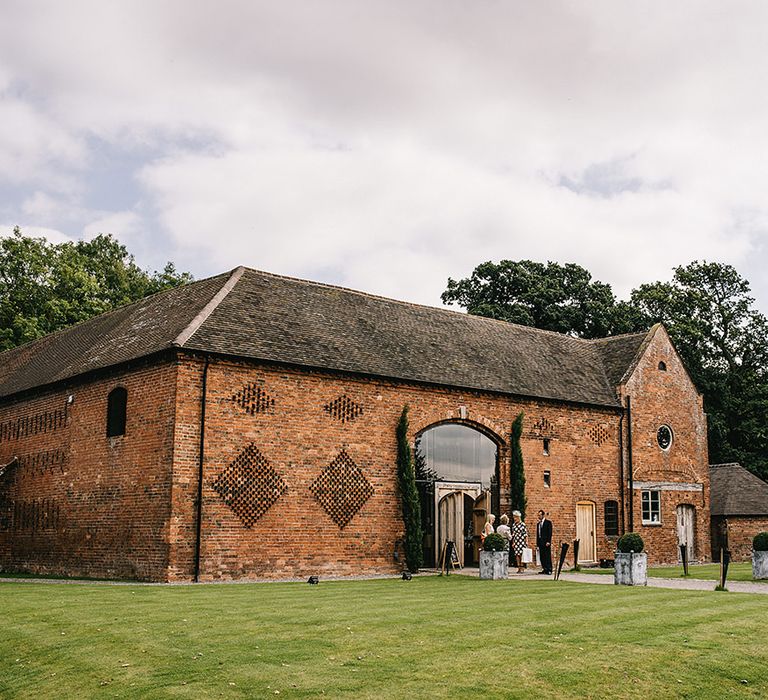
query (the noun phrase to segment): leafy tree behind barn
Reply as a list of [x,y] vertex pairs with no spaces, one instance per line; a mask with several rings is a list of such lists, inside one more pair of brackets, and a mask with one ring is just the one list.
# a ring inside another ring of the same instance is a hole
[[609,285],[593,280],[589,272],[577,265],[503,260],[499,263],[487,262],[477,266],[470,277],[457,281],[449,278],[442,302],[463,306],[470,313],[586,338],[645,331],[659,321],[665,325],[694,382],[703,395],[708,418],[710,463],[738,461],[758,475],[768,479],[768,322],[763,314],[755,309],[748,282],[730,265],[697,261],[675,268],[672,281],[644,284],[633,290],[628,301],[617,301]]
[[110,235],[100,234],[91,240],[51,244],[44,238],[24,236],[17,226],[11,235],[0,239],[0,350],[9,349],[157,292],[192,281],[190,273],[178,273],[172,263],[168,263],[162,272],[149,273],[138,267],[126,248]]

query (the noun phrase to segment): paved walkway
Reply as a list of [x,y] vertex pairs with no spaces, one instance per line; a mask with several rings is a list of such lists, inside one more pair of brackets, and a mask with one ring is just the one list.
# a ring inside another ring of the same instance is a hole
[[[689,578],[665,578],[649,577],[647,585],[652,587],[687,590],[698,590],[713,591],[718,581]],[[560,580],[573,582],[606,585],[614,585],[614,576],[609,574],[590,574],[565,571],[561,573]],[[731,592],[768,594],[768,579],[765,583],[732,581],[727,581],[727,589]],[[527,571],[523,574],[511,573],[507,577],[511,580],[551,580],[551,576],[545,576],[532,571]],[[479,569],[468,568],[456,573],[472,576],[479,576]]]
[[[650,587],[691,590],[702,590],[713,591],[718,582],[717,581],[688,578],[663,578],[649,577],[647,580]],[[564,580],[585,583],[614,585],[614,579],[612,575],[563,572],[560,578]],[[727,581],[726,586],[729,592],[754,593],[768,594],[768,583],[732,581]]]

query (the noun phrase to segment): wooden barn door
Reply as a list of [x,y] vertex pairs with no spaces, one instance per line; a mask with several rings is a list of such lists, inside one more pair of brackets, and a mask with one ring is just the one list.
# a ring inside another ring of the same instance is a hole
[[596,561],[595,518],[595,508],[594,503],[588,502],[582,502],[577,504],[576,509],[576,538],[580,540],[579,551],[579,562],[591,563]]
[[[678,545],[687,545],[687,556],[689,562],[695,560],[695,507],[691,505],[678,505],[676,510],[677,514],[677,523]],[[678,559],[681,558],[679,546],[678,548]]]
[[464,538],[463,534],[464,516],[464,495],[461,491],[448,494],[442,498],[439,504],[439,546],[438,553],[443,551],[443,547],[446,541],[452,540],[455,544],[461,565],[464,566]]

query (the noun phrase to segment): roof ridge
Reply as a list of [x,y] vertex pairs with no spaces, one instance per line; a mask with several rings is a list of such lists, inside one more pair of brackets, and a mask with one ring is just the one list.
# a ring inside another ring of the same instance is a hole
[[585,339],[559,332],[527,325],[479,315],[438,306],[406,301],[362,291],[342,286],[259,270],[255,268],[245,267],[244,270],[265,276],[334,290],[338,290],[373,299],[415,308],[426,309],[465,318],[470,318],[512,326],[541,334],[547,334],[571,340],[591,343],[591,339]]
[[631,332],[607,336],[598,338],[584,339],[594,343],[606,342],[610,341],[623,338],[627,338],[635,336],[644,336],[648,334],[651,328],[641,331]]
[[209,301],[203,308],[171,343],[172,346],[183,346],[194,334],[226,297],[242,276],[245,270],[245,266],[239,266],[230,272],[230,276],[218,292]]

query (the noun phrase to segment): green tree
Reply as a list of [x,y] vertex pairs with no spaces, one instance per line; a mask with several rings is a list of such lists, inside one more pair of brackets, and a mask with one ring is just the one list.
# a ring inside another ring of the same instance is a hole
[[592,281],[590,274],[578,265],[505,260],[498,263],[486,262],[476,268],[471,277],[458,281],[450,279],[442,298],[445,304],[460,304],[470,313],[588,338],[648,330],[656,321],[664,324],[683,359],[695,384],[703,394],[709,427],[710,462],[738,461],[757,474],[768,478],[768,324],[764,315],[754,309],[749,284],[732,266],[698,261],[675,268],[672,281],[644,284],[632,291],[629,301],[617,301],[608,285]]
[[511,435],[510,492],[510,504],[512,510],[519,510],[524,521],[527,503],[527,498],[525,492],[525,480],[523,456],[520,440],[522,435],[524,413],[521,411],[512,424]]
[[110,235],[98,235],[93,240],[50,244],[43,238],[25,237],[17,226],[11,235],[0,239],[0,350],[8,349],[157,292],[192,281],[190,273],[177,273],[173,265],[169,262],[162,272],[149,273],[139,268],[125,247]]
[[457,281],[449,278],[447,288],[441,297],[444,304],[457,304],[467,309],[469,313],[587,338],[603,337],[614,332],[616,300],[610,286],[598,281],[594,281],[587,270],[573,263],[563,265],[553,262],[544,264],[527,260],[517,261],[503,260],[498,263],[486,262],[477,266],[470,277]]
[[408,437],[408,407],[404,406],[396,431],[398,448],[397,453],[397,467],[398,481],[401,498],[403,520],[405,527],[405,542],[404,546],[407,566],[410,571],[416,573],[423,564],[423,553],[420,502],[416,484],[416,479],[414,463]]
[[763,314],[754,309],[749,284],[731,265],[695,261],[687,265],[675,268],[673,280],[642,285],[632,292],[629,304],[635,315],[634,323],[640,329],[659,321],[665,325],[694,382],[703,394],[705,409],[708,415],[710,463],[737,461],[764,478],[768,476],[768,322]]

